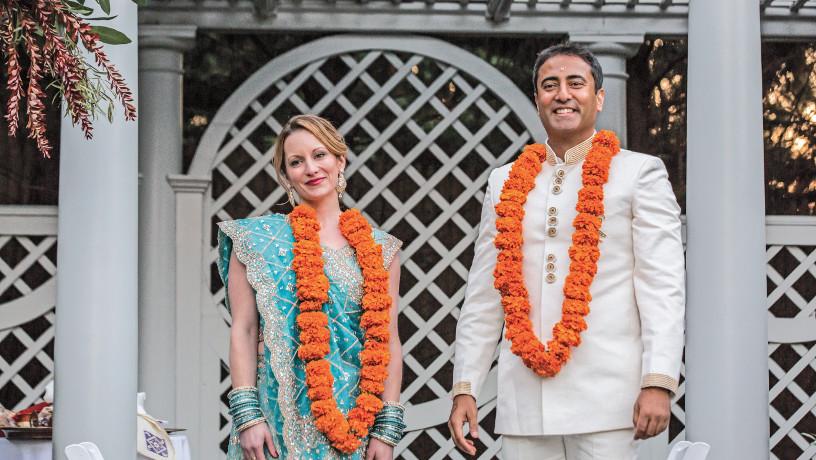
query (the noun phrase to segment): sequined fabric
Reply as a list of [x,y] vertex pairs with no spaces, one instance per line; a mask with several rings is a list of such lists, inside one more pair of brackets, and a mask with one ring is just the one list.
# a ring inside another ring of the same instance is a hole
[[[218,223],[218,270],[224,285],[228,285],[228,267],[232,251],[247,268],[247,278],[255,293],[264,346],[262,361],[258,363],[258,385],[262,409],[267,418],[281,459],[364,459],[364,448],[348,456],[331,448],[327,440],[314,426],[305,385],[304,363],[295,355],[299,342],[295,318],[298,312],[295,273],[291,268],[294,239],[285,215],[271,215]],[[342,412],[347,414],[359,392],[358,387],[360,365],[359,353],[362,348],[363,333],[359,325],[361,312],[362,276],[352,247],[347,246],[337,249],[323,248],[324,271],[330,280],[329,301],[323,307],[328,316],[331,335],[329,359],[333,376],[335,397]],[[373,239],[383,247],[384,266],[388,267],[403,243],[391,235],[375,229]],[[242,460],[242,452],[233,426],[227,460]]]

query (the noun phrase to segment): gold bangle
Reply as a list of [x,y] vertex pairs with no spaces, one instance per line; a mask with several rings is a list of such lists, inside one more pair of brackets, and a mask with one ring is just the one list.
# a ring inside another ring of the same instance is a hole
[[236,431],[241,432],[251,427],[259,424],[266,421],[267,420],[263,417],[261,418],[255,419],[251,421],[247,422],[240,426],[236,428]]
[[241,391],[249,390],[253,390],[257,391],[257,388],[254,386],[238,386],[240,387],[236,387],[231,390],[230,391],[227,396],[229,398],[235,393]]
[[398,401],[383,401],[383,406],[389,406],[396,407],[404,411],[405,411],[405,407]]
[[381,436],[376,433],[370,433],[370,436],[377,439],[382,442],[392,447],[396,447],[397,444],[392,441],[385,438],[385,437]]

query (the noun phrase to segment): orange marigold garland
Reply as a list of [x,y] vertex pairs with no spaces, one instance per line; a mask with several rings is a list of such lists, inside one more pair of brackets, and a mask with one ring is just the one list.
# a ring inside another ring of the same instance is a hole
[[570,357],[570,347],[577,347],[581,342],[580,333],[588,327],[584,318],[589,312],[590,286],[596,273],[600,252],[598,247],[602,217],[604,212],[603,197],[603,185],[607,182],[611,160],[621,149],[616,135],[609,131],[600,131],[594,137],[582,169],[582,189],[578,192],[577,215],[573,222],[574,231],[569,251],[570,265],[563,289],[565,298],[562,307],[562,319],[553,326],[553,337],[545,346],[536,336],[529,316],[531,308],[522,272],[522,223],[525,213],[523,207],[546,158],[546,148],[539,144],[528,145],[514,163],[502,189],[499,203],[495,206],[497,232],[494,243],[498,250],[494,285],[500,293],[506,321],[506,337],[511,343],[511,351],[520,357],[527,366],[540,376],[549,377],[555,376]]
[[320,227],[313,208],[300,204],[289,215],[295,241],[293,266],[296,276],[298,298],[300,302],[300,312],[296,319],[300,332],[301,343],[297,354],[306,364],[306,383],[316,427],[327,437],[334,448],[345,453],[352,453],[358,449],[383,406],[380,395],[384,390],[384,383],[388,375],[389,351],[389,311],[393,302],[389,293],[389,276],[383,265],[382,247],[373,240],[371,226],[358,210],[351,209],[342,213],[339,220],[341,232],[355,250],[358,263],[362,270],[364,291],[360,324],[365,334],[364,348],[361,352],[360,393],[346,420],[333,396],[333,377],[326,357],[330,352],[328,318],[321,308],[328,299],[329,279],[325,276],[319,236]]

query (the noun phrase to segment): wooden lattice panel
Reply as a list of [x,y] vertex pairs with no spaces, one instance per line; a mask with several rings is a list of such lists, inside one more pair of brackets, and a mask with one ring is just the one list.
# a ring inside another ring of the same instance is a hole
[[[769,343],[769,401],[771,458],[783,460],[790,459],[810,459],[816,457],[816,444],[802,434],[816,435],[816,333],[813,341],[796,343]],[[811,323],[816,331],[816,246],[790,246],[774,245],[767,248],[768,303],[769,313],[773,318],[791,318],[807,323]]]
[[56,236],[0,234],[0,404],[9,409],[18,410],[30,406],[43,395],[45,386],[53,377],[54,303],[53,287],[56,270]]

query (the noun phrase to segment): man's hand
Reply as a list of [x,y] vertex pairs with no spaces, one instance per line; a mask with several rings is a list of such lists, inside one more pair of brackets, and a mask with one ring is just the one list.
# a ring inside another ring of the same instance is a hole
[[476,448],[474,442],[465,438],[463,431],[463,426],[466,421],[468,424],[471,437],[477,440],[478,436],[477,407],[476,402],[473,396],[463,394],[455,396],[448,424],[448,426],[455,444],[458,448],[470,455],[476,455]]
[[633,424],[635,428],[635,439],[648,439],[660,433],[666,429],[668,425],[670,417],[670,395],[668,390],[655,387],[649,387],[641,390],[640,394],[635,404],[633,416]]

